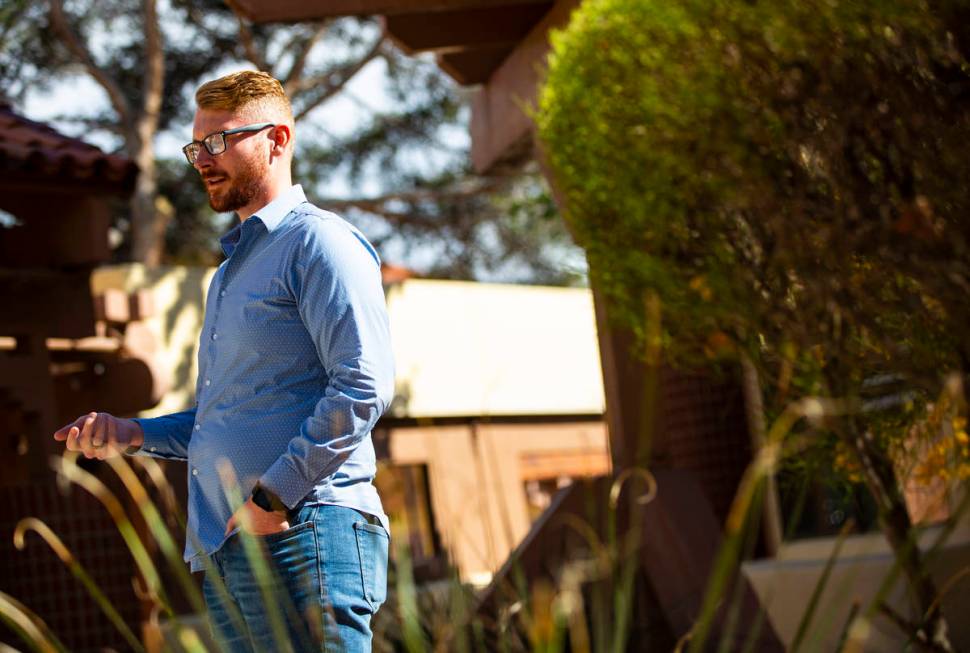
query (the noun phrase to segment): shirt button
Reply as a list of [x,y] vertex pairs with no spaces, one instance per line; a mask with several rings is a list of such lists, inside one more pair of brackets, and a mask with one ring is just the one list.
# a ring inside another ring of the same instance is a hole
[[226,291],[225,290],[221,290],[219,294],[221,298],[222,297],[225,297],[226,293]]
[[200,424],[196,424],[194,428],[195,428],[196,431],[199,431],[201,429],[201,425]]
[[211,338],[213,341],[217,339],[217,334],[215,333],[213,333],[211,337]]
[[205,385],[208,386],[212,385],[211,384],[211,379],[206,379],[205,381]]
[[150,452],[156,452],[157,448],[155,446],[151,446],[153,447],[150,447]]
[[193,476],[197,476],[198,474],[198,469],[196,468],[195,467],[192,471]]

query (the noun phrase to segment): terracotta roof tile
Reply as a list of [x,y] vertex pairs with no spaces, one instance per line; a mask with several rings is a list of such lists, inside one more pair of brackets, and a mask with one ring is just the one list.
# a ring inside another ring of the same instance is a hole
[[387,285],[392,284],[399,283],[411,278],[417,278],[418,275],[412,270],[405,267],[381,262],[381,268],[382,282]]
[[61,134],[48,125],[28,119],[15,113],[10,106],[0,102],[0,174],[9,179],[84,183],[104,189],[125,192],[131,192],[137,172],[135,164],[123,156],[105,153],[95,146]]

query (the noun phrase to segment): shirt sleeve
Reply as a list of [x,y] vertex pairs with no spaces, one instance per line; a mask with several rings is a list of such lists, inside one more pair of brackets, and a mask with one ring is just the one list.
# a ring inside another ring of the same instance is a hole
[[302,320],[314,342],[317,353],[328,378],[328,383],[312,414],[302,423],[299,435],[290,440],[286,452],[261,476],[260,483],[278,496],[291,509],[322,479],[330,475],[368,438],[373,427],[391,402],[394,385],[393,356],[378,256],[364,238],[336,218],[323,219],[311,229],[290,274]]
[[196,416],[196,406],[188,410],[154,418],[137,418],[133,420],[140,425],[144,434],[144,440],[140,449],[133,454],[175,460],[188,460],[188,446]]

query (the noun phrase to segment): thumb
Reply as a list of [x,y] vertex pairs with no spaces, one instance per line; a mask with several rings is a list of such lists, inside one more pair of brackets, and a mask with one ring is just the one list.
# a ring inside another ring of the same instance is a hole
[[225,532],[223,536],[228,536],[231,531],[235,528],[235,515],[232,515],[229,519],[227,523]]
[[89,415],[85,415],[56,431],[53,436],[55,440],[60,441],[68,440],[67,439],[71,430],[75,428],[79,430],[84,421]]

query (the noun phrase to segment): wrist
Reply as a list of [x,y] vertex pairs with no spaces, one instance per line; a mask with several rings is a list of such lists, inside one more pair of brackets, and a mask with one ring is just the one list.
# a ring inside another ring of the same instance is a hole
[[255,505],[266,512],[287,512],[287,507],[277,495],[257,482],[253,489],[250,497]]
[[128,445],[124,452],[127,456],[133,454],[140,450],[144,442],[144,432],[140,424],[136,421],[128,419],[124,421],[129,425],[129,432]]

